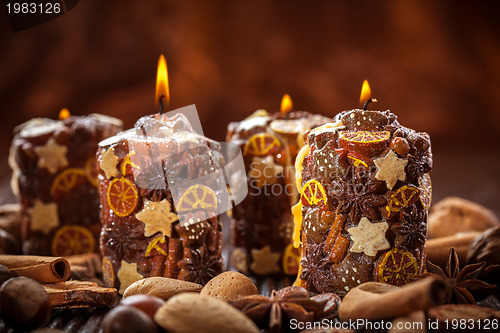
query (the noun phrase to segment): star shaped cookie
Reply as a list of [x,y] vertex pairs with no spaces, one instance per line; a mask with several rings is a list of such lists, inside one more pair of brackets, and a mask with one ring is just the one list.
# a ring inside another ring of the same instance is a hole
[[257,249],[252,249],[251,253],[253,261],[250,266],[250,268],[254,273],[262,275],[276,273],[280,271],[278,263],[281,255],[279,253],[275,253],[271,252],[271,247],[268,245],[259,250]]
[[55,174],[60,168],[64,168],[68,165],[68,161],[66,155],[68,148],[65,146],[57,144],[56,140],[52,136],[46,143],[45,145],[36,147],[34,149],[36,154],[39,158],[37,164],[39,168],[46,168],[51,174]]
[[385,181],[389,189],[392,189],[398,180],[404,181],[406,178],[405,168],[409,160],[398,158],[395,152],[391,148],[385,157],[379,158],[374,160],[375,165],[377,166],[378,170],[375,176],[376,179]]
[[35,199],[34,206],[28,209],[28,212],[31,218],[30,223],[31,230],[36,231],[40,231],[47,235],[54,227],[59,226],[59,221],[57,209],[57,204],[53,202],[47,204],[38,199]]
[[266,184],[272,184],[276,183],[278,175],[283,172],[283,167],[274,163],[274,156],[268,156],[264,158],[253,157],[251,165],[250,164],[251,169],[249,172],[249,176],[256,180],[257,187],[262,187]]
[[99,165],[100,167],[105,173],[106,178],[109,179],[113,177],[118,177],[119,173],[117,169],[117,166],[119,162],[119,158],[115,155],[113,147],[106,150],[101,153],[101,159]]
[[353,244],[350,250],[352,252],[363,252],[369,256],[375,256],[379,250],[391,248],[385,236],[388,226],[388,222],[371,223],[367,217],[362,217],[357,227],[350,228],[347,230],[351,236]]
[[172,223],[178,220],[178,217],[175,213],[171,212],[171,203],[166,199],[161,200],[163,201],[157,202],[146,200],[144,202],[144,206],[142,210],[136,214],[136,218],[145,224],[145,228],[144,235],[147,237],[151,236],[158,232],[160,232],[166,236],[171,237]]
[[133,283],[139,280],[144,278],[137,270],[137,263],[128,263],[122,259],[121,266],[118,272],[117,271],[117,276],[120,282],[120,286],[119,293],[122,294],[124,293],[125,289]]

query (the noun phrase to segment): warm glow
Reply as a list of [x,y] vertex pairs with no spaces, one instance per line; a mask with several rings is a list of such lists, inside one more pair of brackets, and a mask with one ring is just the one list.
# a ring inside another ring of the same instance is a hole
[[70,117],[71,114],[70,113],[68,109],[66,108],[62,108],[59,113],[59,119],[62,120],[63,120]]
[[160,105],[160,99],[163,95],[164,106],[168,106],[170,101],[169,92],[169,88],[167,70],[167,66],[166,61],[164,55],[161,55],[158,61],[157,74],[156,89],[155,100],[157,106]]
[[284,94],[282,98],[281,104],[281,108],[280,109],[282,113],[286,113],[290,112],[293,108],[293,104],[291,98],[289,94]]
[[360,104],[364,104],[365,102],[371,98],[371,90],[367,80],[364,80],[363,83],[360,98]]

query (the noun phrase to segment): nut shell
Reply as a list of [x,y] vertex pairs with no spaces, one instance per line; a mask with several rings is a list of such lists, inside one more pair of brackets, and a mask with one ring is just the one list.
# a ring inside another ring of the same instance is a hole
[[257,294],[257,288],[250,278],[238,272],[232,271],[226,271],[211,279],[203,288],[200,293],[200,294],[214,297],[224,301],[233,301],[242,296],[247,296]]
[[196,333],[200,332],[213,333],[227,332],[240,333],[259,333],[260,331],[254,323],[246,316],[241,312],[227,303],[213,297],[192,293],[182,293],[171,298],[156,312],[154,321],[169,332],[178,333]]
[[496,264],[500,264],[500,226],[496,226],[487,230],[475,238],[472,243],[467,254],[467,259],[468,263],[473,263],[486,262],[487,266]]
[[431,209],[428,219],[428,237],[433,238],[449,236],[462,232],[479,231],[484,231],[489,228],[500,225],[497,217],[492,211],[481,205],[468,200],[456,197],[448,197],[435,204]]
[[204,286],[196,283],[163,277],[149,277],[137,281],[130,285],[123,293],[123,298],[134,295],[141,294],[156,296],[164,300],[167,300],[174,295],[184,292],[200,292]]

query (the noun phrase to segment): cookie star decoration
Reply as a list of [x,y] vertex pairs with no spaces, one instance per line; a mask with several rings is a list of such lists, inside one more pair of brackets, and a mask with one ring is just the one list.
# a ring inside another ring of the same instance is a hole
[[389,243],[385,237],[386,232],[388,228],[388,222],[371,223],[367,217],[362,217],[357,227],[350,228],[347,230],[351,236],[353,244],[350,250],[352,252],[363,252],[369,256],[375,256],[379,250],[384,250],[390,248]]
[[262,187],[266,184],[272,184],[276,183],[278,175],[283,172],[283,167],[274,163],[274,156],[268,156],[264,158],[253,157],[251,165],[251,169],[249,172],[249,176],[256,180],[257,187]]
[[133,283],[139,280],[145,278],[141,274],[137,272],[137,263],[128,263],[122,259],[121,266],[117,274],[117,276],[120,282],[120,286],[119,293],[122,294],[124,293],[125,289]]
[[31,218],[30,223],[31,230],[36,231],[40,231],[47,235],[54,227],[60,226],[57,209],[57,204],[53,202],[51,203],[44,203],[38,199],[36,199],[33,207],[29,208],[28,212]]
[[136,214],[136,218],[145,224],[145,228],[144,235],[147,237],[151,236],[156,233],[160,232],[166,236],[171,237],[172,223],[179,219],[175,213],[171,212],[171,203],[166,199],[161,200],[163,201],[157,202],[146,200],[144,202],[144,206],[142,210]]
[[374,160],[375,165],[377,166],[378,170],[375,176],[376,179],[385,181],[389,189],[392,189],[398,180],[404,181],[406,178],[405,168],[409,160],[404,159],[399,159],[396,154],[391,148],[385,157],[379,158]]
[[251,263],[250,268],[254,273],[263,275],[268,274],[276,273],[280,271],[278,263],[281,255],[279,253],[275,253],[271,252],[271,247],[268,245],[259,250],[257,249],[252,249],[251,253],[253,260],[252,265]]
[[115,155],[114,150],[114,148],[110,148],[101,153],[101,160],[99,165],[101,169],[105,172],[106,178],[109,179],[113,177],[118,177],[119,173],[117,169],[117,166],[119,162],[119,158]]
[[39,168],[46,168],[51,174],[55,174],[60,168],[64,168],[68,165],[68,161],[66,155],[68,148],[65,146],[58,144],[52,136],[46,143],[45,145],[36,147],[34,149],[36,154],[39,158],[37,164]]

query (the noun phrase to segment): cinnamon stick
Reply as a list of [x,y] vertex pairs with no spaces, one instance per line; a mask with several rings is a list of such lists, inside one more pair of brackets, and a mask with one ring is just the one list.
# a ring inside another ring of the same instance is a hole
[[450,236],[431,239],[427,240],[426,245],[426,251],[427,259],[433,263],[441,267],[445,267],[449,257],[449,250],[454,247],[461,263],[466,263],[467,253],[472,242],[481,232],[469,232],[471,233],[458,234]]
[[427,328],[426,315],[424,311],[415,311],[405,316],[396,318],[392,322],[392,328],[388,330],[388,333],[427,333]]
[[54,307],[76,308],[83,307],[109,307],[114,305],[117,300],[117,290],[114,288],[99,287],[97,283],[88,281],[79,281],[73,280],[60,283],[48,284],[43,285],[44,288],[48,295],[50,303]]
[[41,283],[55,283],[65,281],[68,279],[71,271],[68,261],[62,257],[48,257],[40,256],[18,255],[0,255],[0,264],[5,266],[16,276],[25,276],[33,279]]
[[436,277],[427,277],[427,278],[411,283],[399,288],[381,283],[373,282],[366,282],[350,290],[344,298],[339,308],[339,316],[342,321],[361,319],[376,320],[395,318],[403,316],[415,311],[426,310],[434,306],[441,304],[447,292],[448,287],[444,281]]

